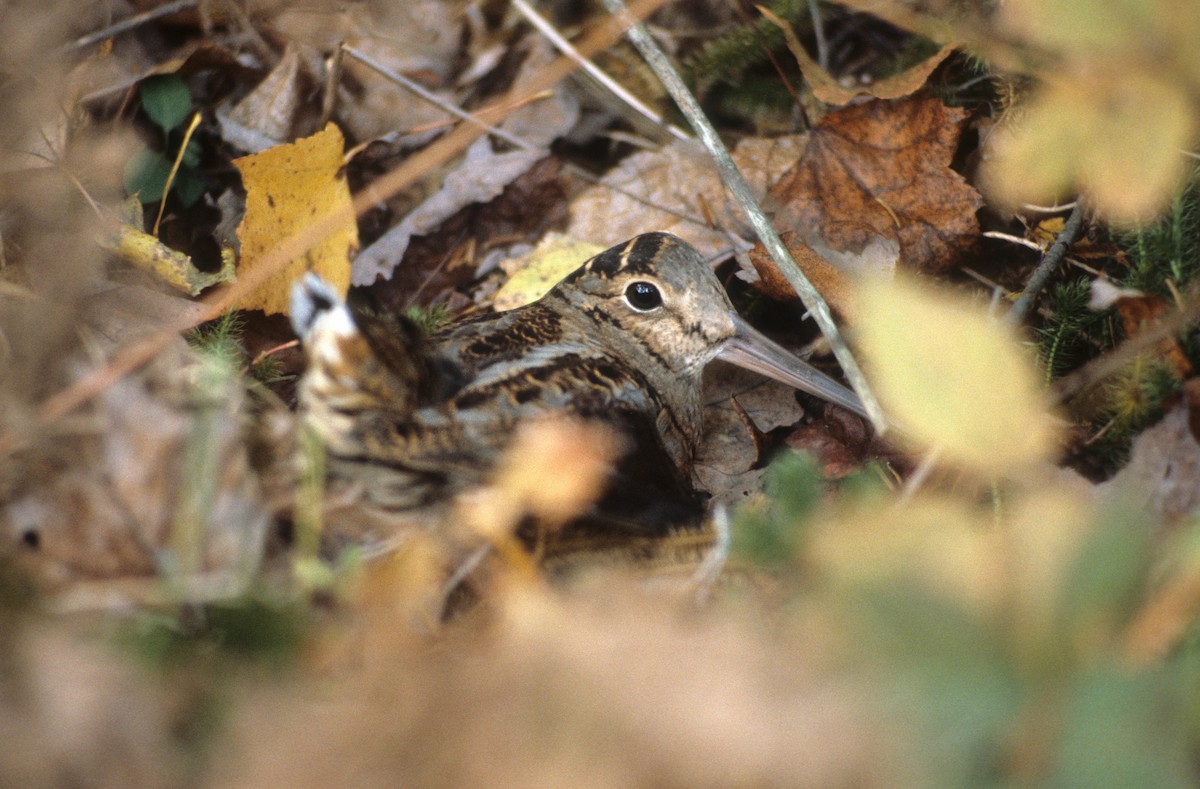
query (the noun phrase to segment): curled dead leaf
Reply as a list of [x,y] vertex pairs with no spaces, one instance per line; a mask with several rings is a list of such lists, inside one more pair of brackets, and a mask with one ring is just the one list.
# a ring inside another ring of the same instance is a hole
[[809,56],[789,23],[759,4],[757,9],[770,21],[782,30],[790,51],[796,59],[807,83],[816,97],[827,104],[844,105],[861,96],[870,96],[882,99],[893,99],[909,95],[920,89],[935,69],[955,48],[954,44],[945,46],[929,58],[903,71],[879,81],[847,88]]
[[[570,205],[571,220],[566,232],[573,237],[607,246],[615,241],[651,230],[665,230],[679,236],[710,257],[730,248],[726,229],[741,234],[743,216],[727,193],[711,161],[697,140],[676,141],[658,150],[632,154],[605,175],[598,184],[583,191]],[[731,155],[746,178],[752,193],[760,200],[767,192],[767,188],[796,160],[803,148],[804,136],[791,136],[772,139],[748,138],[741,141]],[[706,213],[716,221],[706,221]]]
[[199,271],[188,255],[168,247],[155,237],[130,225],[121,223],[111,234],[101,239],[101,243],[123,259],[142,269],[151,273],[177,290],[191,296],[197,295],[208,287],[234,279],[234,259],[232,251],[227,249],[222,250],[222,268],[214,273]]

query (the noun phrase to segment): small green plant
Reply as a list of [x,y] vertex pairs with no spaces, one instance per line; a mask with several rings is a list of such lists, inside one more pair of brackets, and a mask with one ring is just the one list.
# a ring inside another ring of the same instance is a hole
[[[142,81],[140,88],[141,106],[150,120],[162,130],[164,138],[164,150],[144,148],[134,153],[126,165],[124,173],[124,184],[127,194],[138,196],[142,203],[160,202],[169,188],[184,206],[189,206],[196,202],[204,191],[204,181],[199,169],[201,152],[198,141],[189,138],[181,126],[192,111],[192,98],[185,82],[177,74],[151,76]],[[179,165],[172,178],[171,174],[178,157]]]
[[1048,299],[1051,315],[1038,331],[1041,347],[1041,355],[1048,382],[1068,372],[1098,353],[1111,348],[1111,339],[1108,335],[1109,311],[1096,311],[1089,308],[1090,279],[1079,278],[1072,281],[1055,286]]
[[733,532],[733,546],[735,553],[755,565],[766,568],[778,568],[786,566],[792,562],[806,534],[805,524],[810,521],[819,502],[823,486],[821,471],[816,460],[810,454],[790,452],[774,461],[767,472],[764,498],[751,506],[743,507],[738,513]]
[[241,345],[244,322],[240,313],[232,311],[217,319],[194,329],[189,332],[187,338],[190,344],[202,353],[216,358],[235,368],[239,366],[246,353]]
[[[688,58],[685,63],[685,69],[700,92],[704,93],[716,83],[741,84],[743,75],[754,67],[769,65],[769,52],[786,52],[784,37],[780,28],[756,13],[749,21],[732,26],[730,30],[706,43],[701,50]],[[774,14],[796,25],[798,34],[803,35],[811,28],[811,19],[805,6],[797,0],[776,0],[763,4]]]
[[426,307],[414,306],[409,307],[403,312],[404,317],[416,325],[423,334],[427,335],[437,331],[450,321],[448,308],[443,304],[433,304]]

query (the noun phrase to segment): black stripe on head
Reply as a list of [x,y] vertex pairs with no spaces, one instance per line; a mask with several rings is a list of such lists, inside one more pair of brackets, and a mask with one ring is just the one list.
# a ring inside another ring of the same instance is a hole
[[659,231],[638,235],[624,246],[624,269],[627,273],[647,275],[655,273],[658,258],[668,246],[678,242],[678,238],[668,233]]
[[677,238],[666,232],[652,232],[637,236],[621,244],[614,246],[590,259],[578,270],[566,278],[568,281],[578,278],[584,271],[604,278],[611,278],[620,272],[636,274],[653,274],[658,255],[670,244],[677,242]]
[[584,271],[606,278],[611,278],[621,269],[624,245],[618,245],[611,248],[595,256],[588,261],[577,271],[576,275]]

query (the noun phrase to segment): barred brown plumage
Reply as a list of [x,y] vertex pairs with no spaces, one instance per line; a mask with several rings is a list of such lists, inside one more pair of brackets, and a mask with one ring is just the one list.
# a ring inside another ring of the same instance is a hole
[[312,274],[294,288],[292,322],[305,347],[309,365],[299,391],[305,418],[327,445],[330,474],[362,482],[369,500],[395,508],[420,507],[485,482],[521,419],[560,411],[609,425],[624,439],[627,451],[613,473],[599,512],[611,519],[655,531],[699,515],[703,505],[692,484],[692,464],[702,428],[701,375],[708,362],[719,358],[773,377],[862,414],[856,395],[761,335],[739,317],[713,272],[695,249],[670,233],[647,233],[592,257],[535,303],[511,311],[463,320],[425,339],[403,322],[356,319],[329,288]]

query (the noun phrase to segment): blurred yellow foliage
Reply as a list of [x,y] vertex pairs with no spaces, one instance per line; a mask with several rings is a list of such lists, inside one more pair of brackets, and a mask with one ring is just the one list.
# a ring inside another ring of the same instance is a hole
[[233,160],[242,175],[247,194],[245,215],[237,231],[241,246],[239,276],[251,270],[286,241],[318,223],[329,221],[330,215],[339,217],[335,229],[308,249],[307,253],[268,275],[267,279],[236,306],[242,309],[260,309],[269,314],[286,313],[290,302],[291,284],[307,271],[315,271],[344,297],[350,282],[350,256],[358,247],[357,227],[348,186],[342,169],[344,141],[341,131],[332,122],[321,132],[293,143],[273,147],[259,153]]
[[1002,596],[1005,566],[1002,536],[989,527],[988,518],[956,499],[927,496],[897,507],[881,507],[876,502],[848,514],[833,528],[821,529],[811,545],[813,561],[839,583],[853,586],[918,587],[930,595],[944,596],[981,613],[994,611]]
[[1193,96],[1200,87],[1200,57],[1194,43],[1200,36],[1200,17],[1192,0],[1014,0],[1001,5],[998,21],[1002,34],[1033,44],[1044,59],[1031,71],[1041,84],[1005,118],[987,142],[983,181],[995,199],[1014,205],[1023,202],[1049,202],[1082,192],[1104,219],[1127,226],[1146,221],[1167,206],[1191,166],[1186,155],[1194,146],[1200,122]]
[[1035,370],[1017,347],[1016,338],[977,307],[936,291],[928,285],[902,278],[864,282],[859,305],[861,343],[869,360],[872,383],[894,423],[919,443],[941,451],[945,459],[987,476],[1008,473],[1049,456],[1055,437]]

